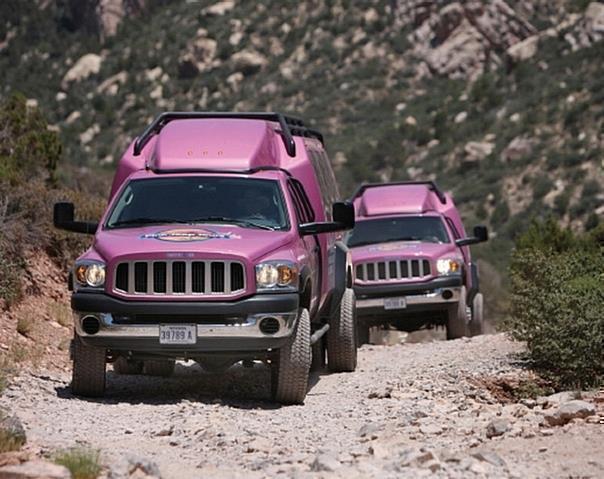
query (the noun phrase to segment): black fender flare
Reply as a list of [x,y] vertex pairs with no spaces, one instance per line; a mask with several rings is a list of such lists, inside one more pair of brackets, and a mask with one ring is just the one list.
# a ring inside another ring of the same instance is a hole
[[475,261],[470,264],[470,269],[471,287],[468,292],[467,299],[467,305],[471,305],[475,297],[479,292],[479,276],[478,265]]
[[335,314],[339,306],[346,289],[352,286],[352,268],[350,251],[346,244],[341,241],[337,241],[334,246],[335,252],[334,289],[331,296],[330,307],[330,311],[331,315]]
[[[308,284],[310,283],[312,288],[311,276],[311,272],[309,266],[305,265],[301,270],[299,274],[299,287],[298,289],[301,300],[303,296]],[[311,293],[312,295],[312,290]]]

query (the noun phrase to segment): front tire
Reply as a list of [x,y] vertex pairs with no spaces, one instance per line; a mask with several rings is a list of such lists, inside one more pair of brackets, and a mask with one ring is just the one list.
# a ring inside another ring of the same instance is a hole
[[340,304],[336,313],[331,319],[330,324],[330,328],[327,333],[328,369],[333,372],[351,372],[356,369],[357,361],[357,325],[355,315],[355,295],[353,289],[347,288],[344,293]]
[[465,336],[469,336],[468,325],[467,303],[466,302],[467,294],[465,286],[462,286],[460,293],[460,298],[458,303],[450,308],[448,312],[448,319],[446,328],[447,332],[447,339],[457,339]]
[[99,397],[104,394],[106,385],[106,349],[87,345],[83,343],[80,337],[76,333],[73,343],[73,364],[71,390],[74,395],[88,397]]
[[172,375],[174,371],[175,367],[175,360],[145,360],[144,363],[144,374],[151,376],[168,377]]
[[272,386],[274,399],[278,402],[284,404],[302,404],[307,394],[308,383],[311,361],[310,328],[310,317],[307,309],[300,309],[296,328],[286,344],[277,351],[276,363],[272,365]]
[[477,293],[474,298],[472,304],[472,317],[469,328],[471,336],[476,336],[480,335],[484,333],[484,301],[482,293]]

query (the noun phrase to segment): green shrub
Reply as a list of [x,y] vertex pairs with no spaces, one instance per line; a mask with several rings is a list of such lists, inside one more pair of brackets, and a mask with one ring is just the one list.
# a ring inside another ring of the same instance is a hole
[[100,458],[100,454],[98,450],[93,450],[81,448],[75,448],[59,452],[55,457],[53,461],[57,464],[65,466],[71,473],[73,479],[96,479],[101,471]]
[[529,355],[535,367],[559,387],[572,387],[579,388],[600,385],[604,378],[604,317],[601,313],[601,306],[604,302],[604,258],[601,248],[592,237],[576,237],[568,230],[562,229],[551,218],[542,223],[534,223],[525,234],[518,239],[510,267],[511,291],[511,317],[507,322],[513,338],[526,341]]
[[553,186],[554,186],[553,181],[546,176],[539,176],[534,180],[533,191],[533,199],[539,199],[543,198],[546,194],[550,192]]

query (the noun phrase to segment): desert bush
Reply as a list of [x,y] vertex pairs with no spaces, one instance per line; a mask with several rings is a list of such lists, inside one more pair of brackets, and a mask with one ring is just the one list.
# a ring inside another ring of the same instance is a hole
[[15,93],[0,105],[0,129],[3,133],[0,137],[0,308],[9,307],[21,298],[21,281],[27,251],[45,250],[62,266],[68,264],[89,245],[90,237],[63,233],[55,229],[52,224],[52,205],[57,201],[72,201],[78,205],[78,216],[84,219],[100,219],[104,204],[95,193],[90,194],[57,185],[56,169],[62,149],[56,133],[48,131],[46,122],[37,108],[28,107],[23,96]]
[[26,440],[25,430],[20,422],[16,417],[7,415],[5,411],[1,410],[0,413],[0,453],[2,453],[20,450],[23,445],[25,444]]
[[29,336],[32,332],[34,328],[34,321],[32,317],[27,315],[22,315],[18,317],[16,329],[18,333],[24,336]]
[[601,313],[601,307],[604,303],[604,258],[601,247],[592,235],[577,238],[571,231],[560,228],[552,218],[540,223],[534,223],[517,241],[510,265],[511,293],[511,317],[507,322],[513,338],[526,341],[529,355],[534,366],[559,387],[586,387],[600,385],[604,378],[604,317]]
[[66,467],[71,473],[73,479],[96,479],[101,471],[100,458],[100,454],[98,450],[94,450],[82,448],[74,448],[58,452],[53,459],[55,463]]

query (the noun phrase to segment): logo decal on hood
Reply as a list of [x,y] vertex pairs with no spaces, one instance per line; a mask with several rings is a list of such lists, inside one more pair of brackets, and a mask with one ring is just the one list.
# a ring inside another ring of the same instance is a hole
[[374,252],[375,251],[382,251],[386,252],[389,251],[393,251],[403,249],[418,249],[420,245],[416,244],[403,242],[403,243],[400,242],[396,243],[390,243],[382,244],[374,246],[368,248],[368,251]]
[[141,235],[141,239],[154,239],[162,241],[177,242],[198,242],[213,239],[241,239],[241,237],[230,232],[222,233],[207,229],[195,228],[181,228],[175,229],[161,231],[154,233],[145,234]]

